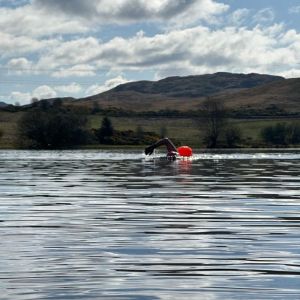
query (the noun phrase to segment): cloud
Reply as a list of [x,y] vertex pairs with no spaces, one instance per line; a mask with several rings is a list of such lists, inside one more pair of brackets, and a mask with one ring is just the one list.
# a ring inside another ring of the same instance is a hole
[[235,26],[239,26],[243,24],[249,16],[250,12],[250,10],[245,8],[241,8],[243,9],[238,9],[233,12],[229,17],[229,23]]
[[54,89],[47,85],[42,85],[33,90],[31,96],[38,99],[43,99],[54,98],[58,95],[57,94]]
[[[61,41],[60,44],[50,50],[46,55],[41,56],[37,64],[37,69],[41,68],[42,69],[50,69],[63,68],[53,75],[59,77],[65,77],[65,74],[72,74],[73,71],[77,73],[82,69],[87,69],[86,74],[90,76],[93,69],[93,67],[87,64],[94,59],[99,53],[101,45],[97,39],[93,37],[86,38],[77,38],[73,40],[67,41]],[[71,64],[72,68],[69,67]]]
[[[220,69],[225,69],[233,71],[242,70],[247,67],[259,70],[266,66],[274,64],[284,64],[285,61],[297,61],[299,55],[296,49],[300,50],[299,47],[300,35],[293,33],[282,33],[281,28],[276,26],[265,29],[256,28],[252,30],[243,28],[239,29],[231,27],[220,30],[211,30],[205,27],[196,27],[191,29],[179,30],[162,35],[157,35],[153,37],[136,37],[128,40],[122,39],[114,39],[103,45],[98,59],[100,64],[104,62],[112,67],[135,69],[151,68],[166,69],[177,66],[177,69],[187,69],[194,72],[212,71]],[[280,39],[285,39],[286,43],[281,45]],[[295,40],[287,40],[290,34]]]
[[55,77],[59,78],[74,77],[80,77],[95,76],[96,74],[95,72],[96,68],[92,66],[84,64],[80,65],[76,65],[68,68],[60,68],[59,70],[52,72],[52,76]]
[[44,49],[50,49],[58,44],[58,40],[53,39],[41,40],[37,40],[29,37],[23,36],[15,36],[1,31],[0,27],[0,41],[1,39],[0,48],[0,57],[4,58],[11,57],[22,54],[28,54],[38,52]]
[[80,39],[61,43],[52,51],[41,57],[37,64],[39,68],[60,68],[52,75],[57,77],[94,75],[99,71],[115,71],[119,72],[152,70],[158,73],[168,73],[168,70],[174,70],[173,74],[200,73],[224,70],[234,72],[268,72],[273,73],[277,71],[277,64],[290,69],[290,64],[297,64],[300,60],[300,34],[293,30],[286,31],[282,25],[275,25],[264,28],[260,26],[250,29],[246,28],[228,27],[213,30],[204,26],[183,29],[179,29],[156,35],[150,37],[140,33],[130,38],[117,37],[102,43],[93,38]]
[[300,12],[300,5],[298,6],[294,6],[290,8],[289,9],[289,13],[294,14],[299,14]]
[[97,32],[100,25],[102,27],[114,24],[122,25],[127,24],[157,22],[164,24],[188,25],[200,20],[211,21],[216,16],[225,12],[230,6],[211,0],[154,0],[150,1],[142,0],[91,0],[87,1],[79,0],[70,0],[66,1],[56,0],[47,1],[43,0],[34,0],[30,2],[18,2],[18,6],[12,5],[0,7],[0,33],[20,38],[23,37],[31,38],[50,37],[71,34],[82,34],[92,31]]
[[[25,105],[30,103],[32,98],[36,98],[40,100],[42,99],[55,98],[57,95],[56,91],[51,87],[47,85],[43,85],[34,89],[33,91],[29,92],[25,92],[15,91],[11,92],[8,98],[8,103],[18,103],[22,105]],[[63,86],[58,86],[57,89],[62,88],[63,90]],[[72,87],[73,83],[71,86]],[[75,88],[75,83],[74,86]]]
[[68,85],[59,85],[54,87],[54,90],[58,92],[66,93],[71,94],[77,94],[82,91],[82,86],[77,83],[74,82]]
[[29,93],[24,93],[16,91],[13,91],[8,98],[9,100],[8,102],[12,104],[18,103],[22,105],[28,104],[29,103],[31,98],[31,94]]
[[278,72],[278,75],[288,78],[299,78],[300,76],[300,69],[295,69],[293,68],[282,72]]
[[88,88],[85,93],[87,96],[98,94],[111,89],[121,84],[123,84],[127,82],[129,82],[129,80],[125,79],[123,76],[119,75],[118,77],[112,78],[108,80],[102,85],[93,85]]
[[61,15],[67,15],[71,17],[79,18],[83,21],[93,22],[97,24],[127,24],[141,22],[164,22],[179,23],[177,22],[190,23],[199,20],[210,20],[215,15],[221,14],[227,10],[230,6],[211,0],[154,0],[150,1],[140,0],[91,0],[87,1],[77,0],[70,0],[66,1],[56,0],[49,1],[39,0],[34,0],[33,5],[38,9]]
[[253,20],[256,23],[268,23],[273,22],[275,18],[275,14],[273,9],[271,8],[266,8],[259,11],[254,15]]
[[[80,33],[87,32],[90,28],[83,22],[74,18],[74,19],[68,17],[60,14],[54,14],[41,9],[31,4],[25,5],[14,8],[8,7],[0,7],[0,32],[19,37],[42,37],[65,34]],[[48,0],[43,2],[49,2]]]
[[28,60],[28,59],[24,57],[19,57],[21,58],[15,58],[8,61],[7,66],[9,73],[14,73],[18,75],[29,73],[33,72],[32,71],[32,62]]

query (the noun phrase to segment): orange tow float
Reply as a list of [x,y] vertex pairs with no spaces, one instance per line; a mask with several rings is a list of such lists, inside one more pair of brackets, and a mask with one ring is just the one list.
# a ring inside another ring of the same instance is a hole
[[192,148],[188,146],[181,146],[177,148],[177,151],[180,156],[185,157],[191,157],[193,154]]

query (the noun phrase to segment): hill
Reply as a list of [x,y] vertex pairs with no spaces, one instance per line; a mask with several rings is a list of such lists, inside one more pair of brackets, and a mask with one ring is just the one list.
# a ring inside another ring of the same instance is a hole
[[292,80],[277,76],[256,74],[235,74],[222,72],[213,74],[181,77],[170,77],[157,81],[143,81],[131,82],[120,85],[106,92],[78,100],[73,103],[80,105],[91,106],[97,103],[104,108],[112,107],[125,110],[138,111],[155,111],[167,109],[183,111],[198,109],[202,101],[208,96],[222,101],[223,99],[232,108],[237,110],[249,107],[258,110],[266,109],[271,104],[277,107],[283,107],[288,111],[293,111],[298,108],[297,96],[300,92],[297,88],[298,79]]
[[0,108],[8,106],[9,105],[4,102],[0,102]]
[[144,94],[161,95],[168,97],[179,97],[198,98],[213,95],[221,92],[235,90],[252,88],[257,86],[275,81],[285,80],[283,77],[257,74],[238,74],[219,72],[219,73],[203,75],[182,77],[170,77],[157,81],[142,81],[132,82],[120,85],[110,91],[109,93],[128,92],[136,92]]
[[225,102],[228,108],[243,110],[245,109],[260,110],[269,111],[271,110],[280,112],[280,111],[288,113],[300,113],[300,78],[292,78],[294,79],[289,79],[278,81],[273,82],[235,93],[219,95],[213,97]]

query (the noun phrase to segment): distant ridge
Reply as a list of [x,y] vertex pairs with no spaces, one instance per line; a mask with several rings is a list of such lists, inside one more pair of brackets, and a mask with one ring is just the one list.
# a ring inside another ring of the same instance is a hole
[[4,102],[0,102],[0,108],[3,107],[5,107],[9,105]]
[[[169,111],[174,110],[183,112],[199,110],[203,101],[209,97],[223,102],[228,109],[248,115],[254,114],[263,115],[300,115],[300,78],[286,79],[282,77],[270,75],[253,73],[249,74],[239,74],[220,72],[213,74],[188,76],[184,77],[175,76],[166,78],[158,81],[143,81],[129,82],[118,86],[108,91],[92,96],[80,99],[66,98],[57,98],[65,104],[93,109],[100,108],[104,109],[121,110],[125,112],[156,112],[165,110]],[[46,99],[47,101],[52,102],[58,99]]]
[[137,92],[143,94],[163,95],[169,97],[203,97],[212,95],[226,91],[252,88],[261,85],[276,81],[284,80],[284,78],[279,76],[265,75],[257,74],[253,73],[249,74],[238,74],[222,72],[212,74],[181,77],[177,76],[173,77],[169,77],[158,81],[143,81],[131,82],[120,85],[107,92],[107,93],[130,92]]
[[73,102],[74,105],[93,107],[96,103],[102,108],[106,108],[121,109],[125,111],[149,111],[172,110],[184,111],[199,110],[201,104],[208,96],[223,101],[227,107],[236,111],[241,110],[254,110],[262,112],[271,108],[275,110],[283,111],[289,113],[300,112],[300,78],[288,79],[278,76],[252,73],[250,74],[238,74],[232,73],[221,72],[213,74],[188,76],[184,77],[175,76],[166,78],[158,81],[143,81],[129,82],[118,86],[110,90],[90,97],[79,99]]

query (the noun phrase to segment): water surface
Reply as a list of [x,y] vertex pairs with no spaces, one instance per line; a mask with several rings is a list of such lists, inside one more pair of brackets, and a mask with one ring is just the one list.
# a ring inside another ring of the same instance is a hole
[[300,150],[289,150],[205,153],[198,151],[192,160],[170,162],[159,158],[153,159],[145,158],[141,151],[0,151],[0,298],[17,300],[38,299],[140,299],[144,300],[169,299],[300,299]]

